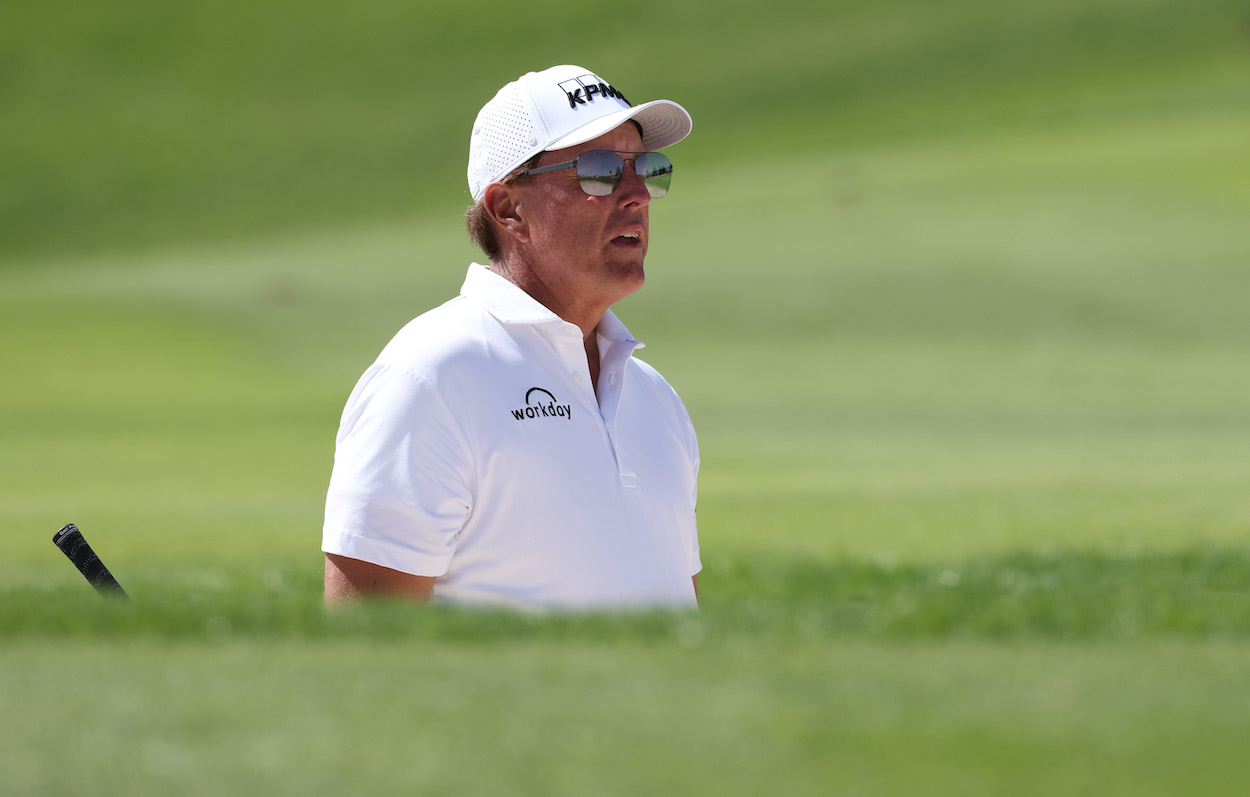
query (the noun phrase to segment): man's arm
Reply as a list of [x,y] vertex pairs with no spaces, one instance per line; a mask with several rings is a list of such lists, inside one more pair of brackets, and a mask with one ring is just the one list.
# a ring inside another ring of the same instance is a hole
[[364,597],[389,597],[409,599],[424,603],[430,597],[436,578],[409,574],[360,560],[327,553],[325,559],[324,597],[327,605],[351,602]]

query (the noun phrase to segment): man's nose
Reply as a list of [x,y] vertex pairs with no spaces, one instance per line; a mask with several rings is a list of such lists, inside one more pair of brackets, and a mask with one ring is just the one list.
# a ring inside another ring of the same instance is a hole
[[635,162],[631,159],[625,162],[623,173],[616,192],[619,196],[618,201],[622,204],[633,204],[648,205],[652,198],[646,184],[634,169]]

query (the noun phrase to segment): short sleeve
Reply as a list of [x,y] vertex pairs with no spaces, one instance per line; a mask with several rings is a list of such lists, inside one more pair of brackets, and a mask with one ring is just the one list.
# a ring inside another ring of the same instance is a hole
[[415,575],[438,576],[445,574],[457,545],[459,533],[470,511],[474,491],[472,457],[456,419],[436,389],[423,377],[392,365],[378,363],[362,375],[346,404],[337,434],[333,468],[327,493],[322,551],[368,562]]

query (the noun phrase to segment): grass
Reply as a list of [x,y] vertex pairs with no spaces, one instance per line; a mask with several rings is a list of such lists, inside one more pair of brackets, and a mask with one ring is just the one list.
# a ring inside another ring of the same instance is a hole
[[[0,104],[17,123],[0,135],[0,421],[0,716],[0,789],[4,794],[221,792],[504,794],[1238,794],[1250,631],[1250,375],[1247,102],[1243,11],[1236,3],[810,4],[764,18],[748,3],[667,7],[654,34],[567,45],[567,25],[517,27],[514,15],[408,8],[377,0],[342,11],[223,5],[153,10],[138,1],[59,17],[26,4],[0,32]],[[472,253],[459,228],[462,133],[483,96],[532,60],[586,62],[691,107],[696,135],[678,147],[675,191],[654,209],[648,287],[619,310],[687,402],[701,435],[701,611],[697,614],[533,616],[374,604],[326,614],[320,606],[319,526],[337,419],[352,382],[399,325],[455,292]],[[134,600],[103,602],[50,544],[53,531],[76,521]],[[466,41],[499,43],[468,60]]]
[[75,579],[55,578],[8,586],[11,609],[0,621],[0,633],[11,639],[181,640],[192,641],[373,638],[379,640],[447,639],[485,642],[545,639],[627,640],[685,645],[742,637],[781,642],[840,638],[1058,640],[1128,639],[1141,636],[1201,640],[1243,640],[1250,631],[1250,598],[1243,590],[1250,573],[1250,550],[1210,547],[1199,552],[1096,554],[1057,550],[1047,555],[1018,554],[957,560],[947,565],[844,560],[828,564],[781,558],[715,556],[707,567],[701,612],[609,615],[518,615],[437,607],[417,615],[404,604],[384,604],[328,613],[319,606],[320,575],[316,568],[227,564],[184,567],[176,585],[155,568],[125,575],[128,598],[95,599]]
[[[48,674],[26,682],[13,707],[49,717],[5,748],[23,754],[66,742],[48,729],[74,726],[77,765],[44,772],[31,767],[29,757],[12,758],[13,783],[60,791],[122,792],[126,783],[199,795],[231,790],[330,793],[416,789],[433,793],[631,793],[659,788],[755,795],[781,784],[798,794],[897,794],[945,788],[962,794],[999,794],[1005,781],[1022,794],[1193,791],[1219,794],[1246,707],[1239,688],[1245,651],[1218,644],[1199,648],[1165,642],[1080,646],[958,642],[928,647],[803,642],[787,646],[784,659],[744,639],[688,649],[618,642],[604,646],[548,639],[544,644],[510,646],[505,660],[479,645],[444,641],[439,646],[277,643],[262,647],[229,643],[206,647],[23,645],[10,654],[23,671]],[[343,728],[368,729],[369,744],[344,744]],[[357,670],[364,650],[371,666]],[[352,673],[328,682],[327,673]]]

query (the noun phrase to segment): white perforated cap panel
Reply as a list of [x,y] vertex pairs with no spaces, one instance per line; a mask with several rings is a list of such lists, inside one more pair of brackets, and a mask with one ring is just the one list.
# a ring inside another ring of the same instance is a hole
[[468,170],[468,182],[474,201],[480,200],[486,186],[500,179],[542,150],[530,112],[528,100],[523,97],[518,84],[514,82],[502,88],[494,98],[481,109],[476,120],[471,137]]

